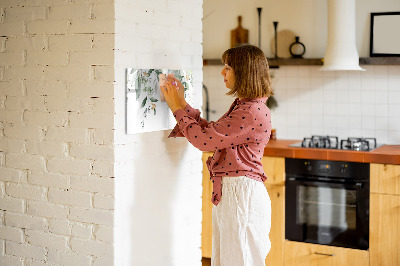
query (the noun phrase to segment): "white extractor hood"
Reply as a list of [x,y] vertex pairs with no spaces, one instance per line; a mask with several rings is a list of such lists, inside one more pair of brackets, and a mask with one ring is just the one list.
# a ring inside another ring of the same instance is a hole
[[366,71],[359,66],[359,57],[356,46],[356,22],[355,20],[356,8],[355,0],[328,0],[328,41],[323,64],[320,70],[327,71],[352,70],[363,71]]

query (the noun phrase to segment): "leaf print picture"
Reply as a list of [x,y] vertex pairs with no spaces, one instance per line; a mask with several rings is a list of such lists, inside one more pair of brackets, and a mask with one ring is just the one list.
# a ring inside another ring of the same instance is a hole
[[172,75],[180,81],[184,87],[185,91],[185,97],[191,102],[193,95],[192,72],[184,70],[154,69],[142,69],[128,68],[126,71],[126,120],[127,134],[131,134],[149,132],[163,130],[172,129],[175,123],[175,120],[166,103],[160,87],[163,83],[168,75]]

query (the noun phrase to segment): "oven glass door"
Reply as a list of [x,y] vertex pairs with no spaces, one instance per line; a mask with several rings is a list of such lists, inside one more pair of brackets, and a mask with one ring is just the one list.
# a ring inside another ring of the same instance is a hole
[[286,238],[290,240],[329,245],[362,249],[368,249],[368,225],[364,225],[368,222],[368,207],[366,208],[361,198],[364,194],[362,184],[352,184],[328,182],[294,180],[290,181],[286,181],[286,194],[288,202],[286,202]]

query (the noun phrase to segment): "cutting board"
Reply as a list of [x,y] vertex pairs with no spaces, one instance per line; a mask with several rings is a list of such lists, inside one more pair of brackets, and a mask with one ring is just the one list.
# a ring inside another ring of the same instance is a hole
[[238,16],[238,26],[236,29],[232,30],[231,31],[231,48],[235,47],[239,44],[249,43],[248,42],[249,31],[243,28],[241,24],[242,20],[242,16]]

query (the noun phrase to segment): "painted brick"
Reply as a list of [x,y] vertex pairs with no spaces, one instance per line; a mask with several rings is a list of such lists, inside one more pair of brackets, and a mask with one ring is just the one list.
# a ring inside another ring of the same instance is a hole
[[65,188],[63,189],[69,188],[69,177],[65,175],[52,173],[44,172],[33,171],[29,171],[27,179],[30,184],[39,185],[50,187],[59,188]]
[[92,70],[90,66],[68,66],[64,67],[45,67],[44,70],[44,76],[46,80],[55,81],[67,81],[71,80],[80,81],[88,81],[91,79],[92,75]]
[[58,5],[64,5],[72,1],[70,0],[28,0],[30,1],[25,1],[23,2],[25,6],[41,6]]
[[5,42],[7,39],[7,37],[0,37],[0,51],[1,53],[5,52]]
[[42,6],[32,7],[21,6],[17,8],[6,8],[5,11],[5,21],[7,22],[28,21],[41,19],[45,19],[46,17],[46,8]]
[[5,48],[7,52],[17,52],[26,50],[27,51],[43,51],[47,48],[47,44],[46,37],[45,37],[41,35],[39,36],[33,36],[27,37],[23,36],[15,37],[8,37],[5,43]]
[[2,264],[0,265],[5,265],[5,266],[9,265],[16,266],[21,265],[19,266],[24,266],[24,262],[20,259],[20,256],[18,256],[4,255],[0,254],[0,261]]
[[47,165],[49,173],[50,172],[69,174],[84,175],[90,175],[92,167],[92,162],[88,160],[66,159],[68,158],[62,159],[55,158],[53,159],[49,159]]
[[6,254],[8,254],[20,257],[31,258],[39,260],[45,260],[46,254],[46,249],[42,247],[30,246],[32,245],[25,244],[21,244],[9,241],[7,241],[6,244]]
[[35,216],[43,217],[52,218],[64,219],[67,218],[69,211],[69,207],[62,205],[45,202],[35,201],[27,201],[27,214]]
[[57,19],[55,20],[63,19],[67,20],[72,19],[90,19],[91,12],[90,11],[90,5],[88,4],[76,4],[72,5],[64,5],[50,6],[49,12],[48,15],[48,19]]
[[77,253],[60,251],[53,250],[49,249],[47,257],[48,257],[48,261],[50,264],[65,265],[87,266],[91,266],[91,258],[90,256]]
[[11,139],[28,140],[41,140],[43,137],[43,132],[42,128],[35,126],[9,126],[11,127],[6,127],[4,128],[4,132],[5,136],[11,138]]
[[88,139],[87,130],[85,129],[77,128],[55,127],[50,127],[47,132],[46,135],[45,139],[49,141],[59,141],[64,142],[81,143],[79,144],[87,143]]
[[67,236],[71,235],[71,224],[68,220],[52,219],[50,220],[49,221],[49,231],[52,233],[60,235],[67,235]]
[[73,98],[68,97],[64,98],[57,96],[47,96],[46,99],[46,106],[48,110],[56,111],[81,112],[82,102],[83,100],[80,99],[75,97]]
[[42,230],[46,230],[48,227],[48,223],[46,219],[45,218],[32,216],[30,215],[7,212],[5,215],[5,224],[8,226],[25,229]]
[[48,263],[44,261],[39,261],[32,259],[25,259],[25,266],[48,266]]
[[22,230],[17,228],[4,226],[0,226],[0,239],[13,241],[18,243],[22,243],[23,241],[23,235],[24,235]]
[[102,209],[113,210],[114,208],[114,197],[105,195],[98,194],[94,194],[96,195],[93,195],[93,207],[95,208]]
[[80,82],[72,81],[69,85],[70,92],[70,96],[79,97],[113,97],[114,91],[113,92],[114,86],[113,82],[99,82],[95,81],[91,82]]
[[94,4],[92,9],[93,19],[109,19],[113,20],[115,15],[114,8],[114,3],[110,2],[111,3],[99,4]]
[[113,124],[113,114],[107,113],[85,114],[79,114],[71,113],[70,116],[70,126],[76,128],[94,128],[109,129],[113,129],[114,125]]
[[26,238],[26,242],[34,246],[44,247],[46,248],[58,250],[65,250],[68,248],[67,243],[68,239],[66,236],[62,236],[44,232],[33,230],[25,230]]
[[4,197],[6,198],[2,198],[0,202],[0,210],[10,211],[22,213],[24,209],[24,202],[22,199],[18,199],[9,197]]
[[113,249],[110,253],[100,257],[96,257],[93,262],[93,266],[105,266],[112,265],[114,264],[113,257],[114,259],[113,251]]
[[7,110],[37,110],[44,111],[46,110],[45,103],[45,98],[42,96],[18,96],[12,97],[14,96],[8,96],[5,102],[5,106]]
[[67,151],[68,147],[66,143],[52,142],[43,142],[31,141],[27,141],[26,144],[26,151],[28,154],[32,154],[48,156],[63,157],[67,154]]
[[73,157],[80,159],[89,159],[98,160],[113,161],[114,155],[113,147],[111,146],[99,145],[91,144],[83,146],[84,145],[78,145],[72,144],[70,148],[70,155]]
[[113,232],[114,228],[113,227],[105,226],[98,226],[94,233],[97,240],[104,241],[104,242],[113,243]]
[[202,54],[202,44],[190,42],[186,42],[182,44],[181,45],[181,50],[183,55],[201,56]]
[[66,205],[70,205],[84,207],[90,207],[91,203],[91,196],[89,193],[85,192],[81,192],[68,189],[67,190],[63,190],[54,188],[50,188],[48,192],[48,198],[50,202],[62,204]]
[[26,65],[29,66],[64,66],[68,64],[68,55],[67,51],[38,51],[40,52],[34,51],[28,51],[26,57]]
[[50,22],[48,21],[37,21],[27,22],[27,30],[28,34],[39,34],[37,35],[44,34],[67,34],[69,24],[67,20],[63,20],[59,21],[55,20]]
[[54,81],[48,82],[50,81],[42,81],[38,82],[30,81],[26,81],[24,82],[26,90],[28,96],[32,97],[33,96],[56,96],[62,98],[66,97],[67,95],[67,86],[65,82]]
[[93,173],[100,176],[105,177],[113,177],[114,175],[114,164],[113,162],[99,161],[97,160],[93,162]]
[[[1,210],[0,211],[0,226],[4,226],[5,225],[5,221],[3,220],[5,220],[4,215],[5,217],[5,211]],[[0,254],[2,254],[1,249],[1,244],[2,244],[0,240]]]
[[71,220],[82,222],[91,223],[102,225],[107,225],[112,226],[113,224],[113,212],[111,211],[94,209],[90,209],[77,207],[72,206],[70,209],[70,213],[68,217]]
[[11,168],[1,167],[0,168],[0,180],[3,181],[16,182],[16,183],[21,181],[23,176],[25,176],[26,173],[23,171]]
[[4,78],[6,81],[13,80],[23,80],[38,81],[43,80],[44,74],[44,69],[40,67],[36,67],[22,66],[24,67],[19,66],[15,66],[11,68],[6,68],[4,72]]
[[9,22],[11,23],[3,22],[5,23],[0,23],[0,31],[2,36],[20,36],[24,34],[24,24],[19,22]]
[[104,178],[92,176],[71,176],[70,179],[70,184],[72,189],[80,190],[82,191],[95,192],[105,194],[113,195],[114,191],[114,178]]
[[2,112],[0,112],[0,120],[7,123],[12,124],[22,124],[22,116],[23,112],[22,110],[14,111],[2,110]]
[[80,238],[84,238],[88,239],[92,237],[92,226],[91,224],[87,224],[77,222],[72,224],[72,236],[78,237]]
[[17,198],[29,199],[36,200],[44,200],[46,196],[46,192],[44,188],[39,186],[26,185],[24,184],[8,183],[6,186],[6,192],[9,196]]
[[28,111],[24,113],[24,118],[25,122],[29,125],[50,126],[64,126],[68,124],[68,113],[66,112],[53,112],[55,111],[50,112]]
[[112,50],[108,51],[110,52],[99,51],[95,50],[97,51],[86,51],[70,52],[70,59],[69,63],[72,65],[80,65],[84,66],[89,65],[113,65],[113,60],[114,54]]
[[0,65],[5,66],[22,66],[24,62],[23,57],[23,53],[21,52],[17,52],[15,53],[0,53]]
[[114,100],[111,98],[105,98],[91,97],[89,98],[80,98],[79,101],[79,111],[83,113],[93,113],[91,114],[100,113],[113,113],[114,109]]
[[109,34],[114,33],[114,26],[113,19],[111,20],[100,20],[80,19],[73,19],[75,20],[71,20],[71,23],[69,31],[70,34],[85,34],[92,33]]
[[77,252],[81,252],[85,254],[96,256],[100,256],[111,255],[113,250],[113,245],[111,244],[97,241],[84,239],[77,238],[73,237],[70,242],[71,248],[72,250]]
[[96,50],[113,50],[115,47],[115,35],[113,34],[94,34],[93,37],[93,49]]
[[98,81],[103,81],[110,82],[114,81],[114,68],[109,66],[95,66],[94,69],[94,78]]
[[88,51],[92,50],[93,42],[92,43],[93,37],[94,36],[87,34],[83,34],[85,35],[73,35],[63,36],[57,35],[53,36],[49,36],[49,50],[52,51]]
[[23,83],[20,81],[7,81],[9,82],[4,81],[2,82],[0,82],[0,95],[15,96],[22,96],[23,94]]
[[2,151],[0,153],[0,166],[5,166],[5,155],[6,153]]
[[25,150],[25,141],[21,140],[16,140],[3,137],[5,138],[0,138],[0,150],[7,153],[23,153]]
[[17,154],[11,154],[11,153],[6,155],[6,166],[21,169],[26,169],[33,170],[44,171],[46,167],[45,159],[41,156],[35,155],[21,154],[23,155]]

